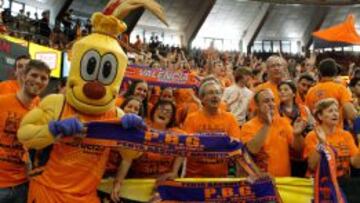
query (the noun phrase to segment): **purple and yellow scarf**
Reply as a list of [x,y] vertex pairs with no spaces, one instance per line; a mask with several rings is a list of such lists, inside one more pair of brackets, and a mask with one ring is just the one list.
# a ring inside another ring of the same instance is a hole
[[259,170],[247,152],[244,145],[239,141],[233,140],[225,134],[221,133],[195,134],[179,134],[155,131],[143,131],[135,129],[124,130],[120,124],[97,122],[92,122],[87,124],[87,138],[98,139],[113,140],[109,146],[114,147],[121,147],[137,151],[150,152],[176,156],[189,157],[223,159],[233,159],[244,168],[251,177],[257,179],[252,183],[245,181],[223,182],[207,182],[191,183],[171,181],[160,182],[158,185],[158,190],[161,200],[165,202],[182,202],[186,201],[195,202],[211,201],[220,202],[239,202],[240,200],[244,202],[282,202],[273,182],[269,177],[261,178]]
[[320,161],[315,172],[314,187],[314,203],[347,203],[346,198],[340,188],[337,181],[336,166],[336,152],[328,145],[319,144],[317,148],[321,156]]

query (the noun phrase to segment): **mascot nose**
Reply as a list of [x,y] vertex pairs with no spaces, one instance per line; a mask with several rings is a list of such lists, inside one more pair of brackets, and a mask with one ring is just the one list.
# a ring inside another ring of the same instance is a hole
[[104,86],[98,82],[96,81],[90,81],[92,82],[87,82],[83,87],[83,92],[85,95],[87,97],[95,100],[100,99],[105,96],[106,92],[106,90]]

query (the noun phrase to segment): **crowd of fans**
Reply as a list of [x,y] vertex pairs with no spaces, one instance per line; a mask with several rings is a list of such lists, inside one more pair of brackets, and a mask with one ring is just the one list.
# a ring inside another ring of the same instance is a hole
[[[147,121],[148,127],[161,131],[196,133],[222,132],[245,143],[259,168],[263,171],[275,177],[291,176],[304,177],[311,177],[319,160],[318,143],[333,145],[337,153],[337,174],[339,178],[352,176],[351,169],[360,168],[360,161],[357,132],[353,124],[357,124],[360,111],[360,68],[355,65],[359,62],[351,54],[337,53],[310,54],[306,56],[300,56],[265,54],[244,54],[237,52],[220,52],[211,45],[206,50],[194,49],[186,49],[165,45],[156,37],[151,38],[147,44],[138,35],[135,43],[129,43],[128,36],[122,36],[119,40],[124,49],[128,52],[130,64],[152,68],[162,68],[174,72],[178,71],[194,75],[200,80],[198,89],[188,89],[152,86],[145,81],[130,81],[127,85],[123,85],[116,103],[125,113],[137,114]],[[119,200],[118,191],[125,178],[149,178],[164,179],[180,177],[231,177],[244,175],[240,168],[226,160],[201,159],[187,158],[184,165],[185,158],[149,153],[140,153],[130,159],[114,149],[109,158],[106,175],[115,177],[114,188],[111,197],[114,201]],[[52,31],[49,26],[49,12],[44,12],[41,19],[30,20],[29,16],[22,11],[15,17],[10,17],[3,14],[3,19],[12,35],[26,38],[35,36],[27,33],[34,32],[48,40],[47,44],[52,47],[62,49],[69,42],[75,39],[81,27],[80,21],[73,22],[70,9]],[[6,94],[5,90],[13,89],[9,92],[17,90],[24,84],[20,77],[29,73],[20,71],[25,65],[21,62],[28,61],[28,57],[18,58],[15,68],[17,80],[10,86],[8,82],[0,83],[0,94]],[[32,61],[26,67],[45,66]],[[92,31],[90,26],[86,26],[86,31],[82,35]],[[62,92],[66,91],[63,83],[58,89]],[[346,74],[347,80],[341,77],[341,73]],[[34,97],[40,95],[38,91],[33,93]],[[28,40],[42,40],[32,38]]]
[[42,12],[41,15],[37,13],[34,13],[34,18],[30,18],[30,12],[25,12],[22,8],[16,16],[12,16],[10,11],[7,7],[1,14],[3,22],[7,29],[7,34],[16,37],[61,50],[64,50],[69,43],[80,37],[87,35],[91,30],[91,24],[89,19],[85,22],[84,22],[78,18],[74,19],[72,15],[73,10],[71,9],[65,12],[61,18],[57,19],[54,26],[50,25],[50,11],[48,10]]

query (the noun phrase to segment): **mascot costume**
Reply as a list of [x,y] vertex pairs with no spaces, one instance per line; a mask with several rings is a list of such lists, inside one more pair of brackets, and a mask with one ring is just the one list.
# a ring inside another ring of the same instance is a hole
[[[125,115],[120,109],[116,108],[115,103],[128,61],[127,57],[119,45],[117,37],[126,30],[126,26],[122,20],[132,10],[142,7],[148,9],[162,21],[166,24],[164,12],[159,4],[152,0],[115,0],[109,2],[103,12],[94,13],[91,19],[93,28],[93,33],[79,40],[73,44],[72,51],[71,68],[66,87],[66,95],[55,94],[44,98],[40,105],[25,116],[18,132],[18,139],[26,148],[47,151],[49,156],[36,176],[30,180],[28,202],[45,203],[56,203],[60,202],[69,203],[87,203],[100,202],[95,191],[101,180],[109,154],[110,148],[106,147],[104,142],[111,142],[93,139],[79,138],[85,128],[83,124],[92,121],[116,120],[121,123],[124,128],[132,128],[144,125],[143,119],[133,114]],[[121,149],[123,159],[132,159],[138,156],[139,152]]]

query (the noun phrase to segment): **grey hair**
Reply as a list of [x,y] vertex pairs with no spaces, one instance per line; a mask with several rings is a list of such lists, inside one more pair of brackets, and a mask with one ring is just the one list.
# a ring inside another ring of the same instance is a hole
[[220,83],[216,80],[209,80],[204,82],[200,85],[199,90],[199,96],[200,98],[204,96],[205,92],[203,91],[205,91],[205,87],[209,85],[216,85],[220,88],[218,89],[221,89],[221,87]]

